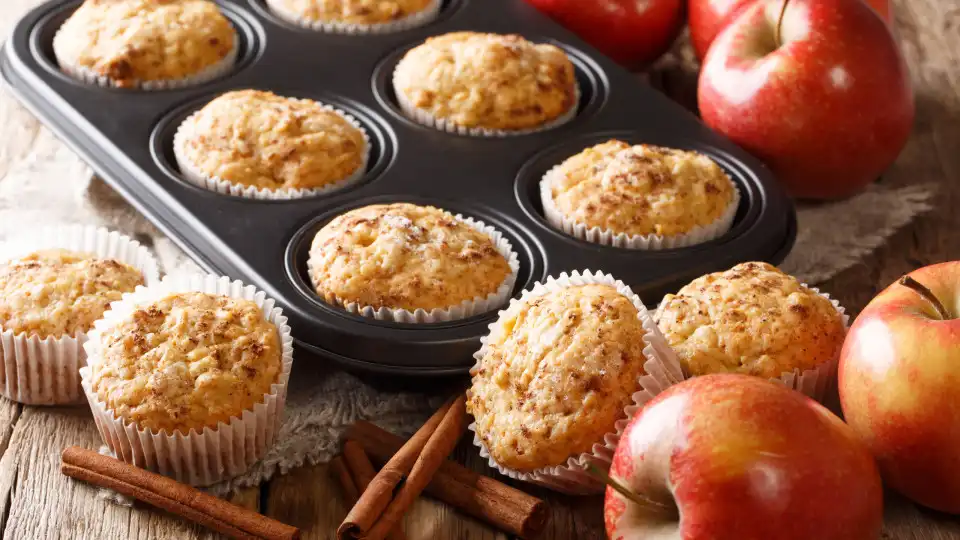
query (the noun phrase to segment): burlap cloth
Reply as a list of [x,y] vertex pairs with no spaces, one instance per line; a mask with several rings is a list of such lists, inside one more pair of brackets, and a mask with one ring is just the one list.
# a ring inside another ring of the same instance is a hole
[[[245,475],[212,490],[226,494],[232,487],[252,485],[306,463],[317,463],[329,459],[336,450],[337,438],[344,428],[357,419],[370,419],[395,432],[408,433],[415,429],[438,403],[437,398],[411,393],[379,392],[352,376],[317,362],[295,364],[295,374],[292,378],[285,422],[278,443],[264,460]],[[159,232],[100,180],[71,180],[85,177],[83,164],[60,144],[35,149],[28,159],[44,162],[35,170],[28,162],[8,171],[0,186],[0,241],[16,234],[18,230],[53,223],[90,223],[104,225],[134,236],[156,251],[165,272],[194,266],[173,243]],[[809,283],[817,283],[850,266],[881,243],[897,229],[928,208],[932,189],[925,185],[895,189],[875,186],[863,194],[845,201],[815,206],[802,206],[799,210],[799,232],[796,247],[781,267]]]

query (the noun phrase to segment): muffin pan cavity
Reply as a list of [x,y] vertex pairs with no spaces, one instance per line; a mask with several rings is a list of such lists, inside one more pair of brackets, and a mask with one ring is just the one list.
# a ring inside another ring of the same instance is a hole
[[[395,155],[396,137],[389,124],[375,111],[358,102],[341,96],[327,95],[313,91],[275,91],[280,96],[293,98],[310,99],[335,108],[346,113],[359,122],[369,139],[370,144],[369,155],[366,171],[360,180],[332,193],[315,195],[306,198],[321,198],[351,190],[377,179],[390,165]],[[173,149],[175,134],[185,119],[199,110],[221,93],[214,93],[192,100],[175,108],[165,115],[156,125],[150,139],[150,150],[156,164],[165,174],[190,188],[205,191],[185,180],[176,162]],[[294,201],[299,199],[284,199],[272,201],[260,201],[261,203]]]
[[[278,26],[290,31],[310,33],[324,33],[324,32],[305,27],[286,20],[272,11],[266,0],[248,0],[250,8],[263,18]],[[381,35],[402,33],[420,30],[443,21],[454,16],[463,4],[472,0],[443,0],[438,15],[434,20],[422,25],[405,29],[385,32]],[[355,39],[363,39],[370,37],[370,33],[347,34],[339,33],[347,37],[351,37]],[[332,36],[338,33],[327,33]]]
[[[535,43],[549,43],[564,50],[574,67],[580,94],[576,115],[573,119],[547,131],[559,130],[588,120],[590,116],[603,106],[608,91],[607,80],[601,67],[588,55],[577,48],[555,39],[533,36],[526,38]],[[421,44],[423,39],[407,44],[385,57],[376,67],[373,73],[373,91],[381,106],[399,120],[417,129],[437,131],[433,128],[421,125],[406,117],[400,108],[392,82],[392,78],[398,64],[405,54],[415,47]],[[459,135],[446,133],[451,136]]]
[[[36,21],[29,30],[28,46],[31,58],[40,68],[56,77],[73,84],[91,88],[96,91],[139,92],[135,89],[119,89],[92,87],[65,74],[61,71],[53,51],[53,39],[59,29],[75,10],[81,5],[82,1],[75,0],[67,2],[48,2],[26,17],[36,16]],[[233,68],[224,75],[196,86],[201,87],[233,76],[256,61],[261,52],[265,34],[261,22],[247,10],[233,2],[223,0],[216,3],[235,29],[239,40],[237,60]]]
[[[121,91],[81,85],[59,73],[50,45],[55,31],[80,2],[51,1],[24,15],[0,53],[0,73],[23,103],[129,201],[207,270],[255,285],[282,306],[301,350],[360,372],[412,376],[465,375],[496,312],[435,324],[397,324],[354,315],[317,298],[307,274],[308,251],[315,232],[340,213],[369,204],[400,202],[431,205],[480,220],[505,234],[518,256],[520,267],[514,295],[549,276],[585,269],[607,273],[624,282],[650,307],[694,278],[750,259],[779,263],[791,248],[797,230],[792,203],[769,171],[749,155],[701,124],[695,117],[595,51],[522,0],[448,0],[439,19],[423,26],[394,33],[359,36],[326,33],[292,27],[268,13],[263,0],[216,0],[239,30],[244,45],[239,66],[224,77],[193,87],[157,92]],[[690,247],[657,251],[638,251],[586,243],[555,230],[544,221],[537,191],[540,178],[549,169],[588,146],[611,138],[702,151],[720,163],[737,183],[742,196],[733,228],[720,238]],[[315,196],[279,201],[249,199],[205,190],[183,180],[173,158],[173,137],[183,119],[223,92],[249,88],[268,90],[282,96],[312,99],[338,107],[358,120],[371,138],[372,154],[365,177],[355,185]],[[408,121],[399,111],[389,79],[404,52],[434,35],[463,30],[521,35],[532,41],[562,46],[575,65],[582,96],[575,119],[552,129],[502,139],[452,135]]]

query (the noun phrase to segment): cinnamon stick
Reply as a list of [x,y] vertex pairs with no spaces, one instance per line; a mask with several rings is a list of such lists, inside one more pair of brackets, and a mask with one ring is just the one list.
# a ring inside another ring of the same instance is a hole
[[228,502],[166,477],[139,468],[87,449],[71,446],[62,451],[61,472],[70,477],[114,490],[234,538],[249,539],[291,540],[301,538],[298,529]]
[[[359,493],[364,492],[376,475],[376,470],[361,445],[353,441],[347,441],[343,446],[342,458],[346,468]],[[387,536],[388,540],[405,540],[406,538],[402,531],[402,527],[399,522]],[[356,504],[358,497],[354,497],[349,503]]]
[[[384,540],[391,529],[401,520],[403,515],[431,480],[439,467],[452,452],[466,427],[465,420],[465,395],[461,394],[448,409],[444,417],[426,443],[404,482],[380,517],[364,536],[365,540]],[[388,470],[386,466],[378,473],[378,477]]]
[[[490,477],[479,474],[448,459],[443,463],[431,482],[425,489],[425,493],[505,532],[523,538],[534,538],[544,531],[549,514],[547,506],[542,500]],[[359,421],[348,428],[345,435],[348,441],[358,443],[375,464],[384,464],[403,446],[403,439],[369,422]]]
[[330,467],[331,476],[337,481],[340,486],[345,501],[353,506],[359,497],[360,491],[345,463],[344,458],[340,456],[336,456],[331,460]]
[[388,461],[363,492],[337,531],[338,540],[348,540],[365,536],[393,499],[393,492],[403,478],[412,468],[422,450],[453,404],[452,399],[435,412],[427,421]]

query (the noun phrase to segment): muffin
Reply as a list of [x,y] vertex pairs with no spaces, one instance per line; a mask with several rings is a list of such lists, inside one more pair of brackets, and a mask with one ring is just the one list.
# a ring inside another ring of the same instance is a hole
[[360,315],[398,322],[429,322],[459,319],[496,308],[506,302],[512,292],[519,265],[509,242],[496,230],[470,218],[463,218],[437,208],[406,203],[372,205],[356,209],[337,217],[321,229],[313,239],[308,264],[310,278],[318,295],[328,303],[341,306]]
[[411,28],[425,24],[435,19],[439,12],[443,0],[267,0],[267,4],[274,13],[286,21],[305,27],[320,31],[354,34],[393,32]]
[[591,493],[604,487],[583,471],[582,464],[591,462],[601,468],[609,467],[609,455],[632,410],[670,383],[670,376],[679,376],[679,368],[639,298],[626,286],[609,276],[587,273],[561,276],[534,287],[502,312],[482,342],[467,395],[467,409],[474,417],[475,442],[485,457],[504,474],[570,493]]
[[78,402],[80,395],[78,371],[85,361],[82,345],[94,323],[114,301],[157,277],[156,263],[149,251],[127,237],[98,228],[74,226],[44,228],[22,235],[3,247],[8,260],[0,264],[0,355],[0,393],[12,400],[29,404],[65,404]]
[[696,152],[642,144],[633,146],[623,141],[611,140],[583,150],[549,171],[541,182],[541,199],[546,219],[554,227],[570,235],[590,242],[632,249],[659,249],[689,246],[719,237],[731,228],[739,201],[739,192],[731,179],[717,163],[707,156]]
[[224,73],[233,66],[236,60],[239,42],[235,29],[214,2],[206,0],[86,0],[60,28],[53,40],[53,50],[60,67],[65,73],[89,83],[122,88],[162,89],[186,86],[207,81]]
[[179,168],[188,181],[209,190],[252,198],[288,198],[312,195],[344,187],[357,180],[365,173],[369,154],[368,137],[355,119],[331,107],[312,100],[289,98],[258,90],[239,90],[222,94],[185,120],[175,135],[174,152]]
[[836,303],[769,264],[760,262],[749,262],[738,265],[727,271],[705,275],[685,286],[675,295],[666,295],[656,313],[655,319],[670,345],[676,352],[686,375],[693,376],[715,373],[739,373],[790,381],[802,374],[823,371],[824,377],[831,377],[846,334],[846,316]]
[[576,113],[579,95],[573,64],[562,49],[552,45],[531,43],[520,36],[464,32],[456,32],[430,38],[406,53],[395,69],[393,85],[398,102],[405,115],[422,124],[461,134],[497,136],[525,133],[549,128],[570,120]]
[[90,365],[81,371],[83,387],[105,441],[123,459],[197,485],[207,485],[239,474],[263,455],[276,436],[292,362],[292,339],[281,310],[254,288],[214,276],[183,276],[167,278],[154,287],[143,288],[114,305],[96,325],[86,346]]

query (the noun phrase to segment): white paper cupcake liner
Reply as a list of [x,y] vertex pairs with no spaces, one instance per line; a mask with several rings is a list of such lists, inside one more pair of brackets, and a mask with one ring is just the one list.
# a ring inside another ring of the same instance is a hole
[[[78,370],[85,365],[86,355],[82,347],[89,334],[83,331],[58,337],[41,338],[5,329],[0,324],[0,353],[2,360],[0,367],[0,394],[14,401],[32,405],[74,404],[82,401]],[[114,259],[134,267],[142,272],[147,285],[159,280],[158,264],[149,250],[127,236],[93,226],[63,225],[46,227],[20,235],[0,248],[3,260],[18,258],[39,250],[57,248],[93,254],[100,258]]]
[[578,112],[581,93],[579,85],[575,84],[575,94],[572,107],[562,115],[553,120],[535,128],[512,130],[501,130],[478,127],[467,127],[458,125],[451,120],[437,117],[428,112],[418,108],[398,89],[396,82],[396,69],[392,81],[398,106],[406,117],[422,125],[446,132],[466,136],[499,138],[532,134],[556,128],[574,119]]
[[[452,321],[491,311],[505,304],[512,294],[519,271],[519,260],[509,241],[502,233],[478,220],[457,214],[456,219],[489,237],[497,250],[507,261],[511,272],[497,290],[484,297],[476,297],[446,308],[438,308],[428,311],[421,309],[412,312],[405,309],[378,308],[361,305],[356,302],[348,302],[330,293],[322,299],[329,304],[338,306],[352,313],[378,320],[409,324],[419,324]],[[314,274],[313,259],[308,259],[308,268],[311,278]]]
[[283,5],[282,1],[276,0],[265,0],[272,13],[281,19],[291,24],[316,31],[331,33],[355,35],[372,34],[383,34],[397,32],[425,25],[436,19],[442,6],[442,0],[434,0],[422,10],[393,21],[374,24],[358,24],[339,21],[317,21],[308,19]]
[[195,486],[206,486],[240,475],[260,459],[274,443],[281,424],[293,358],[292,336],[286,319],[276,302],[254,287],[226,277],[198,274],[183,274],[167,277],[152,287],[141,287],[111,305],[111,309],[95,325],[85,346],[91,366],[101,360],[100,335],[131,314],[138,305],[158,300],[172,293],[195,291],[249,300],[261,307],[266,320],[276,325],[282,342],[282,371],[277,382],[272,385],[268,394],[252,408],[214,427],[206,427],[200,432],[191,429],[190,434],[157,432],[141,428],[116,416],[91,390],[91,367],[81,368],[81,383],[101,435],[114,454],[125,462],[162,474]]
[[[231,182],[216,176],[210,176],[203,172],[187,158],[184,150],[186,142],[199,111],[188,117],[178,128],[173,141],[173,150],[175,159],[184,179],[194,185],[214,192],[251,199],[268,200],[285,200],[315,196],[325,194],[345,188],[360,181],[366,173],[370,157],[371,144],[369,135],[357,119],[340,109],[321,103],[323,108],[339,115],[362,133],[364,140],[364,145],[361,165],[352,174],[343,179],[318,188],[298,189],[285,188],[279,189],[262,188]],[[311,100],[295,100],[303,102],[308,101],[319,103]]]
[[596,227],[592,227],[565,216],[557,206],[552,195],[551,187],[559,176],[560,164],[546,173],[540,183],[540,195],[545,218],[551,226],[575,238],[597,244],[627,249],[646,250],[659,250],[686,247],[706,242],[723,236],[732,226],[741,198],[739,190],[733,182],[734,194],[731,202],[716,221],[703,226],[698,226],[684,234],[665,236],[652,234],[648,235],[630,235]]
[[[615,423],[615,429],[594,445],[591,452],[572,456],[562,465],[541,468],[533,471],[519,471],[502,466],[495,461],[476,432],[475,421],[467,427],[474,432],[474,444],[479,448],[481,456],[488,459],[489,465],[508,477],[546,487],[562,493],[577,495],[601,493],[606,486],[586,471],[585,466],[590,463],[604,471],[609,469],[620,436],[635,412],[661,392],[683,379],[680,363],[641,300],[627,285],[609,275],[587,270],[548,278],[545,282],[537,283],[532,289],[524,291],[519,300],[513,299],[511,303],[533,298],[568,287],[592,284],[606,284],[615,287],[619,293],[630,299],[638,311],[638,316],[646,332],[643,339],[646,345],[643,350],[646,360],[644,367],[646,374],[638,379],[640,389],[632,395],[633,403],[624,408],[624,416]],[[481,349],[474,354],[477,364],[470,371],[474,374],[487,350],[488,335],[481,338]]]
[[[144,91],[153,91],[177,89],[203,84],[219,77],[230,71],[236,64],[239,54],[239,36],[235,33],[234,46],[224,58],[195,74],[178,79],[138,81],[133,88]],[[57,54],[54,50],[61,71],[73,78],[88,84],[108,88],[120,88],[117,82],[105,75],[100,74],[87,67],[74,63],[68,58]]]

